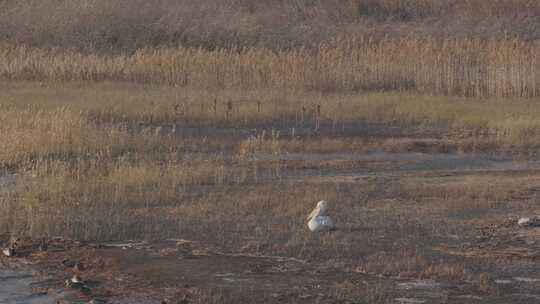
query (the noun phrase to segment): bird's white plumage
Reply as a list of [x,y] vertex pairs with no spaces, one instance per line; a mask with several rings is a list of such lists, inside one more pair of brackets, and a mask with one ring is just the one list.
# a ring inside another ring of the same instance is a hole
[[325,215],[328,208],[328,202],[322,200],[317,203],[317,205],[307,218],[308,222],[308,227],[312,232],[316,232],[329,231],[335,229],[335,221],[329,216]]
[[317,232],[330,231],[334,229],[335,229],[335,223],[333,219],[331,217],[327,216],[319,216],[312,218],[308,223],[308,228],[313,232]]
[[518,221],[518,225],[521,226],[527,226],[531,221],[531,219],[529,218],[520,218]]
[[14,252],[12,248],[6,248],[2,249],[2,252],[5,256],[10,257],[14,255]]

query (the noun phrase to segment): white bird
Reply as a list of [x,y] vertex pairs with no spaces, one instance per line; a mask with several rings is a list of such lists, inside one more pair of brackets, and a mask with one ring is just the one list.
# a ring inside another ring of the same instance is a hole
[[320,232],[334,230],[335,228],[335,223],[333,219],[329,216],[325,215],[328,208],[328,203],[323,200],[318,202],[316,207],[310,214],[307,218],[308,223],[307,224],[309,229],[313,232]]
[[81,288],[83,285],[84,287],[84,282],[80,276],[76,275],[75,275],[69,279],[65,280],[65,286],[71,288]]
[[520,218],[518,221],[518,225],[522,227],[540,227],[540,217],[530,217],[532,218],[527,217],[525,218]]
[[518,225],[521,226],[526,226],[530,224],[531,223],[531,219],[529,218],[520,218],[518,221]]
[[13,248],[9,247],[7,248],[2,249],[2,252],[5,256],[10,257],[11,257],[15,255],[15,252]]
[[9,243],[9,246],[3,249],[2,248],[2,252],[5,256],[9,257],[12,257],[16,255],[16,249],[18,248],[20,239],[16,238],[12,238]]

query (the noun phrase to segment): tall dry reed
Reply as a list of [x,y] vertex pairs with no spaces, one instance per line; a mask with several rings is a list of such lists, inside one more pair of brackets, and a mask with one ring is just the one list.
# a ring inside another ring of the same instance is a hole
[[3,79],[21,80],[68,81],[76,80],[95,81],[112,80],[162,84],[209,89],[257,89],[261,88],[349,92],[353,91],[410,90],[433,94],[486,97],[495,96],[540,97],[540,43],[515,40],[487,41],[470,39],[460,40],[416,40],[412,39],[373,41],[369,39],[351,41],[344,41],[338,46],[320,46],[317,50],[299,49],[274,52],[266,49],[254,48],[208,50],[185,48],[163,49],[142,49],[131,55],[86,55],[72,51],[56,49],[38,49],[19,46],[4,46],[0,48],[0,74]]
[[42,47],[76,48],[80,50],[111,53],[130,52],[146,47],[202,47],[208,49],[235,47],[264,47],[273,49],[306,47],[311,48],[323,43],[330,43],[337,37],[349,39],[367,35],[378,37],[410,37],[469,38],[476,37],[501,39],[507,35],[536,40],[540,37],[536,18],[540,13],[539,1],[523,0],[499,0],[495,1],[473,0],[298,0],[291,1],[277,0],[198,0],[155,0],[151,2],[139,0],[2,0],[0,4],[0,41]]

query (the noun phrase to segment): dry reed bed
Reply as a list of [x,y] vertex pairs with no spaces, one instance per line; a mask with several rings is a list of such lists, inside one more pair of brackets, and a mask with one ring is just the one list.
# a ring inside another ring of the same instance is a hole
[[473,0],[350,0],[346,1],[326,0],[298,0],[294,1],[272,0],[224,0],[220,1],[204,0],[156,0],[151,3],[139,0],[118,0],[113,2],[105,0],[24,0],[14,1],[8,0],[0,2],[0,40],[18,44],[41,46],[73,47],[87,51],[112,52],[132,51],[144,47],[170,46],[204,47],[210,49],[235,46],[259,46],[275,49],[305,47],[312,48],[321,43],[333,43],[336,37],[353,38],[361,36],[389,37],[478,37],[499,39],[511,36],[522,37],[526,39],[539,39],[536,17],[540,11],[539,2],[528,0],[499,0],[495,1]]
[[125,155],[146,155],[150,156],[163,155],[182,146],[182,142],[175,143],[167,137],[162,138],[155,130],[145,129],[136,134],[130,132],[125,124],[112,124],[100,125],[87,113],[67,107],[62,107],[51,109],[41,109],[31,106],[21,109],[7,106],[2,108],[0,115],[1,126],[0,133],[3,139],[0,144],[0,165],[4,168],[28,168],[37,162],[53,159],[64,160],[105,159],[119,157]]
[[[182,234],[224,243],[231,240],[225,234],[238,233],[238,246],[254,238],[261,242],[265,253],[316,256],[323,254],[306,245],[307,237],[302,231],[304,212],[321,197],[343,204],[339,216],[346,223],[357,224],[368,197],[372,200],[402,198],[396,201],[412,208],[396,208],[395,203],[382,203],[374,206],[381,209],[380,216],[362,219],[391,229],[402,227],[429,229],[434,223],[418,224],[417,211],[436,215],[436,219],[472,208],[491,208],[507,198],[506,180],[495,192],[489,181],[442,186],[421,186],[417,183],[369,182],[359,192],[357,186],[337,183],[300,185],[280,180],[280,162],[274,165],[252,160],[250,156],[259,152],[281,153],[288,149],[298,149],[298,138],[287,141],[276,131],[260,132],[257,136],[236,142],[220,152],[238,152],[242,157],[229,162],[217,156],[209,159],[198,158],[185,151],[186,142],[192,151],[204,151],[211,141],[203,135],[193,142],[172,133],[161,126],[178,123],[178,133],[185,120],[169,113],[176,103],[176,93],[183,92],[180,99],[195,104],[209,96],[194,89],[146,86],[141,89],[115,84],[93,84],[88,87],[69,84],[41,86],[35,83],[13,84],[15,89],[5,82],[6,92],[1,94],[0,131],[2,136],[0,160],[4,166],[20,171],[22,183],[16,193],[2,195],[0,224],[10,231],[23,231],[32,235],[64,235],[76,238],[94,239],[163,237]],[[297,91],[290,99],[281,100],[282,94],[273,92],[261,100],[270,103],[280,100],[286,109],[297,109],[314,99],[323,103],[323,128],[332,128],[332,110],[340,114],[338,121],[364,121],[390,124],[415,123],[421,126],[441,126],[458,129],[468,127],[486,128],[499,136],[502,143],[522,142],[534,144],[538,126],[533,100],[518,100],[513,102],[441,97],[423,97],[411,94],[324,95]],[[225,90],[219,100],[244,100],[244,106],[238,107],[239,115],[230,117],[228,124],[247,126],[265,114],[270,123],[295,123],[295,115],[274,114],[273,107],[263,107],[263,114],[256,110],[257,101],[252,99],[259,91],[239,93]],[[515,138],[507,135],[504,127],[519,115],[528,122],[523,129],[507,129],[520,135]],[[215,119],[212,111],[200,121],[215,123],[214,132],[224,123],[224,113]],[[340,237],[321,240],[327,245],[342,247]],[[354,256],[357,249],[344,247],[341,255],[345,258]],[[143,120],[148,126],[133,129],[129,125]],[[25,98],[26,94],[39,97],[43,93],[48,101],[43,102],[38,98]],[[318,145],[341,144],[322,138]],[[380,246],[377,239],[370,239],[369,246]],[[199,121],[186,112],[191,124]],[[400,216],[405,216],[398,226],[392,226]],[[253,118],[246,125],[243,114]],[[270,184],[263,177],[269,175],[274,178]],[[124,108],[131,109],[125,117],[121,113]],[[419,200],[430,203],[423,206],[416,204]],[[358,211],[347,215],[347,208]],[[22,105],[19,100],[28,101],[30,105]],[[231,218],[242,218],[234,223]],[[56,97],[50,98],[51,90]]]
[[[186,143],[193,149],[203,151],[207,145],[204,138],[196,141],[173,137],[161,131],[161,127],[147,127],[137,130],[129,129],[126,123],[103,122],[88,112],[64,106],[45,109],[32,106],[3,106],[0,117],[2,138],[0,160],[3,169],[18,172],[18,187],[15,193],[1,193],[0,200],[1,209],[6,211],[0,217],[0,222],[7,231],[35,236],[44,235],[61,235],[85,239],[104,239],[148,236],[152,237],[170,223],[166,217],[168,207],[177,209],[178,198],[197,199],[197,191],[257,183],[260,175],[273,176],[277,167],[261,168],[247,160],[227,161],[218,155],[196,156],[184,151]],[[151,212],[154,208],[166,212]]]
[[321,46],[314,50],[303,49],[274,51],[262,48],[218,49],[214,51],[190,48],[171,48],[141,49],[130,55],[88,55],[63,49],[43,49],[4,45],[0,49],[0,74],[3,79],[64,81],[81,80],[101,81],[106,80],[130,81],[212,89],[236,88],[241,89],[257,89],[261,88],[328,91],[387,90],[413,90],[433,94],[472,96],[497,96],[536,97],[540,95],[539,43],[512,39],[493,41],[474,39],[457,39],[440,41],[432,39],[413,39],[373,41],[367,38],[342,42],[336,46]]
[[[77,83],[49,84],[6,82],[0,94],[0,133],[4,140],[0,142],[0,162],[3,167],[17,166],[29,160],[94,156],[115,157],[126,154],[155,156],[163,161],[167,153],[203,152],[252,154],[256,152],[274,153],[311,151],[332,152],[343,150],[364,151],[365,147],[382,146],[385,150],[436,149],[443,151],[470,151],[490,149],[525,152],[535,154],[540,142],[540,113],[534,99],[505,98],[484,100],[474,98],[440,97],[403,93],[338,94],[269,90],[231,90],[213,91],[157,86],[144,86],[114,83],[83,85]],[[436,136],[437,140],[421,140],[417,136]],[[340,138],[329,139],[329,135]]]
[[[185,206],[186,202],[197,200],[197,191],[214,191],[231,184],[246,184],[248,169],[242,170],[232,168],[219,161],[192,161],[188,162],[174,161],[163,163],[155,160],[139,161],[129,161],[122,159],[92,159],[73,162],[65,161],[39,161],[33,169],[18,177],[19,187],[16,194],[2,198],[3,208],[17,219],[8,230],[13,231],[21,231],[32,236],[47,235],[62,235],[80,239],[115,239],[135,237],[155,237],[160,230],[171,233],[177,230],[173,227],[165,228],[169,221],[170,213]],[[7,224],[5,217],[2,223]],[[151,230],[155,226],[157,230]]]

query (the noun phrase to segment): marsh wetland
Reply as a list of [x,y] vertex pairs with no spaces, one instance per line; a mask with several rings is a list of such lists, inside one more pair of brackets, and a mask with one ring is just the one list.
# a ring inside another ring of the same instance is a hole
[[[119,109],[137,103],[174,108],[167,97],[183,88],[131,86],[111,97],[113,84],[63,84],[3,83],[12,93],[3,93],[3,133],[14,138],[3,151],[4,173],[0,179],[3,228],[10,233],[4,234],[4,245],[13,234],[22,238],[26,253],[14,258],[3,257],[6,277],[21,266],[20,280],[29,280],[27,271],[34,271],[36,292],[68,302],[104,299],[113,303],[154,303],[158,301],[221,302],[372,303],[505,303],[512,300],[527,303],[538,298],[538,228],[517,226],[517,218],[538,213],[537,197],[540,181],[540,164],[529,146],[512,146],[488,131],[468,138],[456,135],[454,130],[408,123],[388,124],[366,121],[335,128],[332,120],[324,119],[316,126],[312,116],[302,124],[276,117],[264,122],[222,116],[197,122],[199,118],[171,117],[167,109],[145,109],[122,116]],[[304,218],[317,200],[324,198],[332,203],[331,213],[339,223],[337,231],[312,235],[305,225]],[[74,259],[88,266],[81,274],[88,283],[92,293],[83,295],[61,286],[74,271],[61,262]],[[88,108],[87,95],[102,101],[111,98],[110,107]],[[49,243],[48,252],[37,251],[36,242],[44,237]],[[394,98],[386,95],[358,96],[360,107],[364,98]],[[148,93],[168,96],[162,99],[149,98]],[[17,104],[17,100],[33,100],[34,104]],[[40,284],[40,274],[47,274]]]
[[[153,1],[125,0],[110,1],[0,0],[0,275],[0,303],[160,303],[165,304],[216,303],[540,303],[540,84],[539,3],[523,0],[421,0],[294,0]],[[320,200],[326,200],[337,230],[312,234],[305,218]]]

